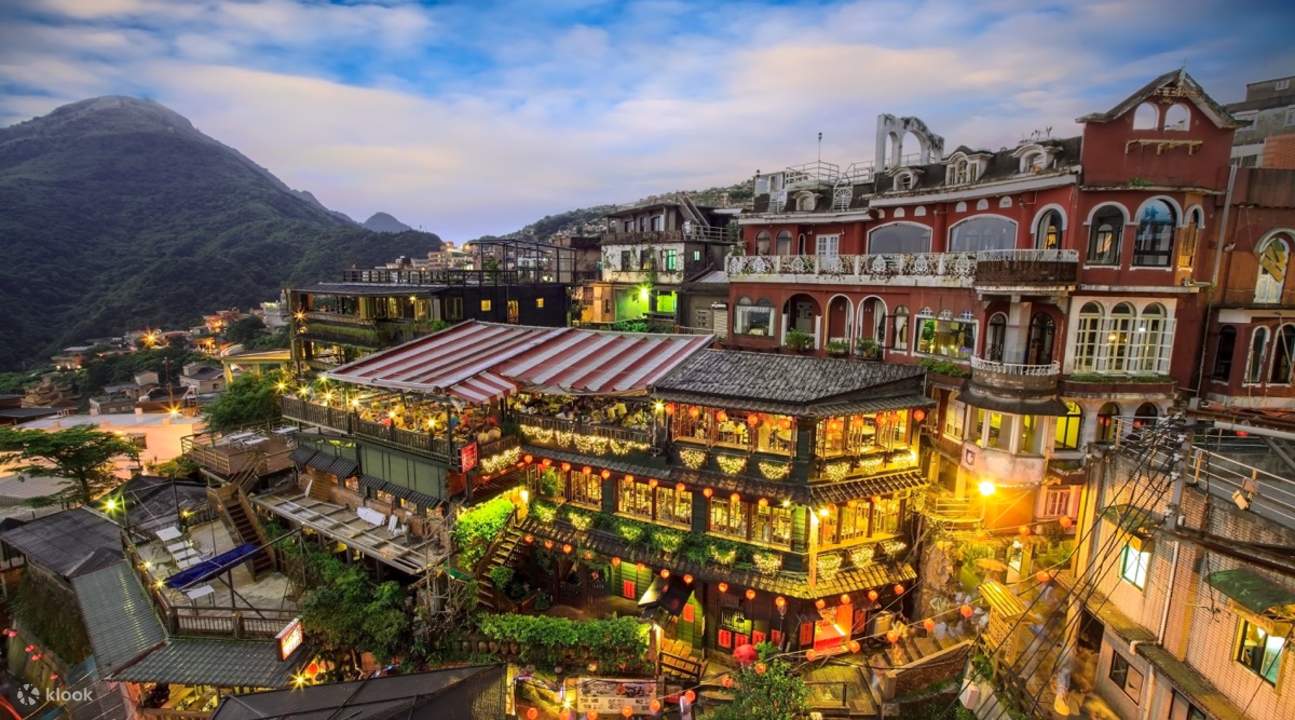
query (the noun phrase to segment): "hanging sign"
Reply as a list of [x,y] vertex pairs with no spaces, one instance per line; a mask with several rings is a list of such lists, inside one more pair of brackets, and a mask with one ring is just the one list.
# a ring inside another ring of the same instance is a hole
[[474,442],[465,446],[460,449],[460,464],[462,472],[467,472],[476,467],[478,459],[478,444]]
[[293,619],[288,625],[275,636],[279,649],[280,660],[286,660],[301,645],[304,639],[304,629],[300,617]]

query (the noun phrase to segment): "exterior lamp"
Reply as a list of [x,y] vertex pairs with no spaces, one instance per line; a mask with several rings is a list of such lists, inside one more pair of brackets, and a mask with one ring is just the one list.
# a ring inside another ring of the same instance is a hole
[[996,484],[991,480],[986,479],[978,482],[978,492],[984,497],[989,497],[995,494],[996,490]]
[[648,286],[641,286],[639,289],[639,297],[641,301],[646,302],[649,300],[650,296],[651,288]]
[[827,518],[830,513],[829,507],[823,506],[818,511],[818,515],[823,518]]
[[663,401],[658,400],[653,403],[654,412],[661,414],[665,409],[665,405]]
[[918,423],[923,422],[926,417],[926,412],[923,408],[918,408],[913,411],[912,416],[914,421]]

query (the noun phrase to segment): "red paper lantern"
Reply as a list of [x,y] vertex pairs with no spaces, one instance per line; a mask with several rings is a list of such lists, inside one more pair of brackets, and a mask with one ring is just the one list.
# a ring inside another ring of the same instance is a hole
[[694,582],[694,577],[690,574],[685,574],[683,577],[684,582],[689,585]]
[[806,660],[812,662],[816,661],[818,659],[819,655],[818,651],[812,648],[806,651]]
[[893,586],[894,594],[898,596],[903,594],[905,589],[901,584],[897,584]]
[[775,606],[780,610],[786,606],[786,599],[782,596],[777,596],[774,601]]
[[755,599],[757,594],[754,589],[748,588],[745,593],[745,596],[748,601],[751,601]]
[[717,589],[722,593],[726,593],[729,588],[728,584],[722,581],[717,584]]
[[713,489],[708,487],[703,489],[703,495],[707,498],[711,498],[713,494]]
[[879,597],[879,593],[875,590],[868,590],[867,596],[870,602],[873,603],[877,602]]
[[792,425],[792,421],[789,419],[783,419],[780,424],[782,429],[787,430],[791,429]]
[[840,597],[840,603],[843,605],[848,605],[852,603],[851,597],[847,594],[843,593]]
[[754,413],[748,415],[747,420],[747,425],[754,428],[759,425],[760,420],[758,415]]
[[963,617],[968,619],[971,618],[974,613],[974,609],[969,604],[965,604],[960,607],[960,613]]
[[543,544],[545,548],[551,550],[554,546],[554,542],[550,539],[546,539]]
[[1035,578],[1037,582],[1041,584],[1047,583],[1052,578],[1047,571],[1040,570],[1036,572]]
[[716,413],[716,420],[720,422],[727,422],[728,418],[727,413],[723,410],[721,410]]
[[655,488],[659,485],[659,481],[656,479],[651,479],[647,482],[650,488]]
[[920,423],[926,418],[926,410],[919,408],[913,411],[913,418],[915,422]]
[[936,622],[932,619],[929,618],[923,621],[923,625],[924,629],[928,632],[933,632],[936,626]]
[[316,676],[319,672],[318,663],[312,662],[307,666],[306,670],[306,674],[312,677]]
[[564,554],[570,554],[573,549],[572,545],[568,544],[563,544],[562,550]]
[[652,713],[656,713],[660,712],[662,706],[660,701],[654,698],[649,702],[649,708]]
[[668,579],[670,576],[670,571],[665,568],[660,570],[659,574],[662,579]]
[[586,465],[582,467],[582,473],[586,475],[591,474],[592,470],[592,468],[591,467]]
[[748,643],[739,647],[734,650],[733,655],[734,661],[741,666],[745,666],[755,662],[758,658],[758,654],[754,645]]
[[733,502],[739,502],[741,498],[740,493],[735,492],[730,495],[730,500]]
[[690,705],[695,703],[696,699],[696,692],[690,689],[684,693],[684,698]]
[[695,419],[700,416],[700,409],[694,406],[689,408],[688,412],[689,418]]
[[598,720],[599,713],[595,710],[589,710],[586,714],[587,720]]
[[631,474],[626,474],[624,477],[624,481],[627,482],[633,482],[635,477]]
[[1018,529],[1018,533],[1022,536],[1029,536],[1031,533],[1031,528],[1027,525],[1021,525]]
[[541,459],[541,465],[546,468],[550,467],[552,463],[552,460],[548,458]]
[[619,567],[621,563],[621,559],[617,556],[613,556],[611,559],[611,563],[613,567]]
[[887,641],[893,645],[898,643],[900,636],[899,632],[895,630],[891,630],[886,633],[886,637]]
[[667,403],[665,406],[665,411],[667,415],[672,415],[675,413],[676,407],[674,403]]
[[524,463],[527,464],[531,464],[533,461],[533,456],[529,454],[526,454],[523,458]]
[[727,675],[722,678],[721,683],[724,688],[728,689],[732,689],[735,683],[732,677]]
[[534,707],[529,707],[526,712],[526,718],[529,720],[535,720],[539,717],[539,713],[538,709]]
[[1067,516],[1061,516],[1058,520],[1060,527],[1064,529],[1068,529],[1073,526],[1073,521],[1071,517]]
[[601,471],[600,475],[603,479],[607,479],[609,478],[611,474],[609,470],[605,469]]
[[636,564],[636,568],[639,572],[640,571],[646,570],[646,566],[644,562],[639,562],[637,563]]
[[535,539],[532,534],[528,534],[524,537],[524,541],[528,544],[533,544]]
[[572,466],[567,462],[562,462],[560,468],[565,472],[570,471]]
[[861,650],[861,644],[856,640],[852,640],[848,643],[848,647],[851,653],[858,654]]
[[822,598],[815,601],[815,605],[818,610],[823,610],[826,606],[826,602]]
[[681,493],[685,491],[686,485],[682,482],[678,482],[675,487],[676,492]]

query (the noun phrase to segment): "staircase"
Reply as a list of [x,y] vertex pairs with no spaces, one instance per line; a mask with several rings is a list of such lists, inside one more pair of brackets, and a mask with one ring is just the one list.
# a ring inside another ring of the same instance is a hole
[[698,207],[687,193],[681,192],[677,194],[681,205],[689,219],[696,224],[699,229],[703,229],[711,227],[705,215]]
[[223,486],[208,489],[208,503],[219,510],[235,542],[242,544],[252,544],[262,548],[251,557],[250,568],[254,579],[262,573],[273,570],[274,562],[269,545],[269,540],[253,512],[241,486],[232,482]]
[[970,528],[978,526],[981,521],[981,514],[976,508],[972,499],[965,497],[959,497],[950,492],[931,489],[925,497],[925,514],[931,519],[955,528]]
[[[935,636],[911,632],[902,636],[897,643],[869,654],[867,658],[871,680],[868,685],[873,691],[878,708],[899,695],[903,695],[916,689],[913,685],[924,686],[931,683],[933,673],[924,671],[939,666],[947,669],[948,678],[956,677],[961,673],[971,646],[971,639],[947,634],[942,639]],[[920,668],[924,670],[920,673],[905,675]]]
[[502,590],[495,588],[489,576],[490,570],[495,567],[509,567],[512,563],[522,536],[521,532],[516,525],[509,524],[483,562],[477,569],[478,607],[489,612],[501,612],[510,609],[511,604],[503,594]]

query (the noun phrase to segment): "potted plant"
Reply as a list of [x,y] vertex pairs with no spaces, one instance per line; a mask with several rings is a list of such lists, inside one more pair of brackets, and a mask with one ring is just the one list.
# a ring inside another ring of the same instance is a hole
[[869,360],[879,360],[881,356],[881,345],[873,338],[860,338],[856,344],[857,353],[863,358]]
[[829,355],[835,357],[843,357],[847,355],[849,350],[848,343],[843,339],[832,339],[827,342],[826,349]]
[[813,336],[797,329],[791,329],[786,333],[785,340],[785,346],[790,350],[797,352],[803,352],[811,347],[813,342]]

